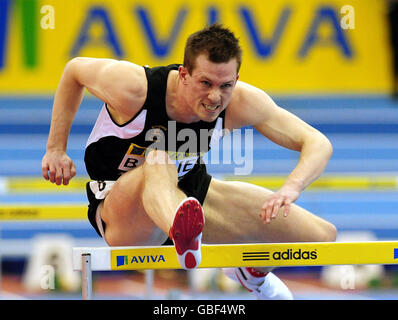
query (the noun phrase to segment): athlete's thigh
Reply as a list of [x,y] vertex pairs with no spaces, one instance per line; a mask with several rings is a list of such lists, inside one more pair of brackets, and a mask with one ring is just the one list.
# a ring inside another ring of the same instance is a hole
[[206,226],[203,233],[203,241],[209,243],[238,243],[261,242],[291,242],[322,241],[333,241],[334,226],[317,216],[294,204],[291,207],[289,217],[284,217],[280,211],[276,219],[272,220],[270,224],[264,224],[259,216],[264,202],[271,193],[273,192],[264,188],[244,182],[232,181],[221,181],[216,179],[212,179],[204,205],[206,221]]
[[106,226],[105,231],[105,239],[109,245],[114,246],[145,245],[159,245],[165,241],[167,237],[148,216],[144,209],[142,201],[142,192],[144,185],[144,177],[142,165],[122,175],[115,183],[107,196],[103,202],[101,209],[101,217]]

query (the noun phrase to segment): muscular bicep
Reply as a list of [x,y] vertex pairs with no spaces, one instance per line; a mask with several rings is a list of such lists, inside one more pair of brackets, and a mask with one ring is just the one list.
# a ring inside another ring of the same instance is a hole
[[85,87],[91,93],[103,101],[125,113],[129,113],[129,110],[122,110],[128,106],[130,108],[139,103],[146,91],[146,85],[145,76],[145,72],[142,67],[126,61],[121,61],[109,59],[83,58],[78,57],[71,60],[68,64],[69,71],[78,83]]

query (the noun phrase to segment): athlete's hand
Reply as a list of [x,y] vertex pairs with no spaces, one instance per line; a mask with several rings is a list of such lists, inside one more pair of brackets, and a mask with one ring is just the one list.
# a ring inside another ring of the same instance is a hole
[[264,203],[261,210],[260,217],[263,222],[267,224],[271,222],[271,220],[276,218],[281,208],[283,213],[284,218],[288,216],[290,209],[292,203],[298,199],[300,192],[293,188],[289,187],[283,187],[277,191],[269,196]]
[[42,160],[42,172],[44,179],[48,180],[59,185],[63,184],[67,186],[69,182],[76,174],[76,168],[74,163],[64,151],[56,150],[47,151]]

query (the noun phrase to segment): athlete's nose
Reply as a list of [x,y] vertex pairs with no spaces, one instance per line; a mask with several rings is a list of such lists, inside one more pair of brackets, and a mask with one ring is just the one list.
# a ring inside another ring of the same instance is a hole
[[209,92],[208,97],[209,102],[213,105],[216,104],[219,104],[221,99],[221,95],[219,89],[213,89]]

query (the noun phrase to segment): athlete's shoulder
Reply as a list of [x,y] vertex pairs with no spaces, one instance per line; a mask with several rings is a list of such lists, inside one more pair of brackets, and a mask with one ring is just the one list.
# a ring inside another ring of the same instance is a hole
[[69,61],[65,69],[65,74],[70,76],[81,85],[87,88],[88,91],[106,103],[123,112],[126,107],[139,106],[140,102],[146,96],[147,84],[145,71],[143,67],[128,61],[110,59],[106,59],[83,57],[76,57]]
[[257,87],[242,81],[238,81],[235,87],[229,104],[226,111],[226,125],[229,129],[240,128],[246,126],[253,126],[264,120],[275,105],[275,104],[271,97],[264,91]]
[[263,103],[267,100],[272,100],[268,94],[263,90],[257,87],[246,82],[242,81],[238,80],[234,89],[233,98],[239,102],[242,103],[248,103],[248,102],[253,100],[254,98],[254,102],[258,102],[256,101],[259,100]]
[[127,95],[131,95],[133,99],[138,96],[145,96],[147,88],[147,80],[145,71],[144,67],[128,61],[118,60],[113,60],[105,66],[103,72],[103,76],[107,79],[104,79],[111,88]]
[[102,81],[101,87],[107,100],[108,105],[113,112],[114,116],[116,112],[122,122],[127,121],[132,117],[136,115],[142,107],[145,102],[148,88],[146,72],[144,67],[128,61],[118,60],[111,60],[105,65],[101,75]]

